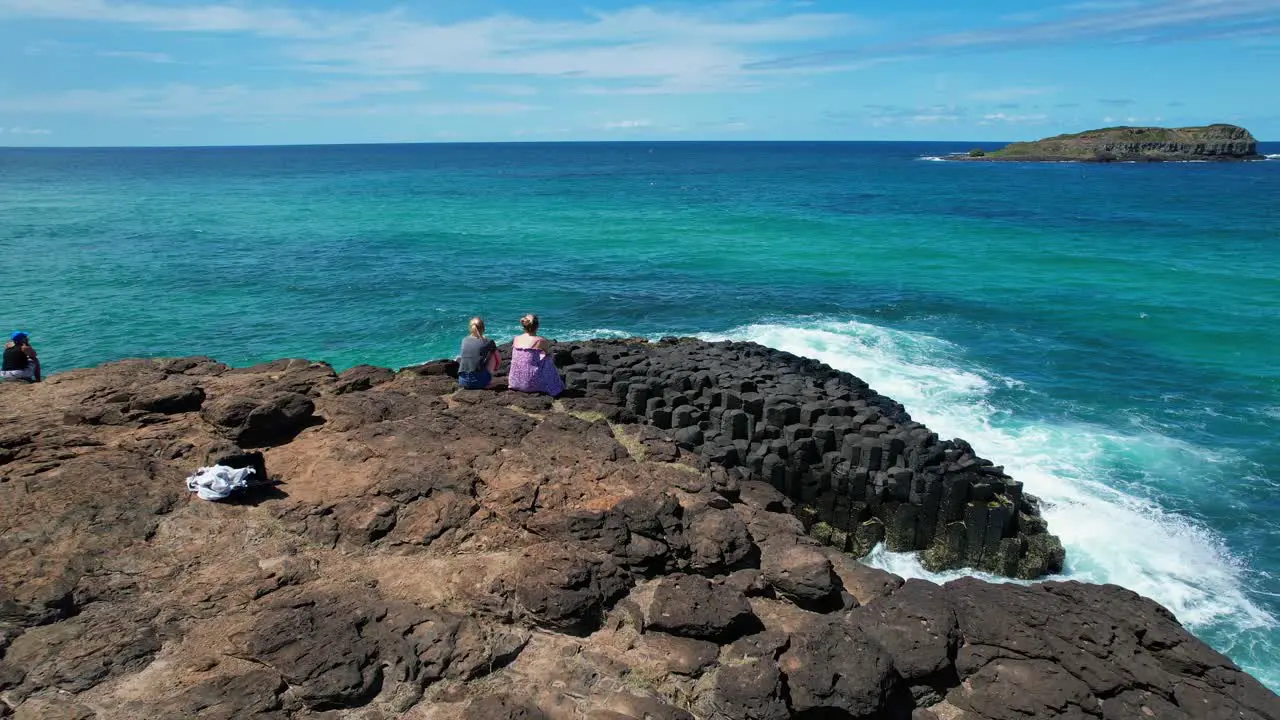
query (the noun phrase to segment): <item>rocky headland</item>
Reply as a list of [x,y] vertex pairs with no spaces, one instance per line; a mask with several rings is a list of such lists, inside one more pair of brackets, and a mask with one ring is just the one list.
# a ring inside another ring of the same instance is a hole
[[[129,361],[60,374],[39,385],[0,384],[0,718],[89,720],[156,718],[547,720],[860,718],[880,720],[1008,720],[1027,718],[1280,718],[1280,699],[1188,633],[1160,605],[1118,587],[1055,582],[1030,585],[908,581],[860,564],[854,556],[881,540],[900,550],[920,550],[934,567],[979,567],[1027,578],[1058,570],[1063,553],[1019,484],[960,440],[941,440],[857,379],[812,361],[749,344],[617,341],[564,346],[556,353],[572,391],[559,400],[498,390],[457,392],[446,361],[398,371],[364,366],[336,374],[328,365],[295,359],[235,370],[206,358]],[[199,501],[183,482],[196,468],[245,451],[261,451],[272,482],[226,502]]]
[[978,148],[966,155],[954,156],[948,159],[967,161],[1117,162],[1206,161],[1237,161],[1262,159],[1257,150],[1257,141],[1249,131],[1242,127],[1226,124],[1215,124],[1210,126],[1177,128],[1145,127],[1113,127],[1057,136],[1031,142],[1018,142],[990,152]]

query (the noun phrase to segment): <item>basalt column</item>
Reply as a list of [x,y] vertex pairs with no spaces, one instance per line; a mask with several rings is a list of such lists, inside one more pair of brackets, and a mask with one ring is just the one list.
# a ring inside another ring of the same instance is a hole
[[1035,498],[1023,492],[1023,486],[962,440],[944,440],[910,417],[901,405],[875,392],[859,379],[815,361],[753,344],[669,339],[660,342],[602,341],[573,345],[556,351],[569,388],[621,407],[634,418],[669,432],[678,444],[743,477],[767,481],[797,502],[797,511],[812,535],[843,550],[862,556],[882,541],[890,551],[921,551],[923,564],[932,571],[969,567],[1011,577],[1031,579],[1061,571],[1065,555],[1060,541],[1048,531]]

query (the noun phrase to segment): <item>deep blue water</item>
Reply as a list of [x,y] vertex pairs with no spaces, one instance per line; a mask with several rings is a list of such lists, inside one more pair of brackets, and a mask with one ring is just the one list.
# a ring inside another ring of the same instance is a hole
[[[208,354],[235,365],[284,356],[397,366],[453,353],[471,314],[485,314],[492,335],[513,335],[524,312],[538,312],[550,337],[692,334],[750,339],[817,358],[860,375],[941,433],[964,437],[1050,503],[1049,520],[1069,548],[1068,577],[1126,585],[1169,606],[1193,631],[1280,690],[1280,366],[1280,161],[1239,164],[1102,165],[945,163],[922,159],[967,150],[973,143],[629,143],[375,146],[194,149],[0,150],[0,255],[8,292],[0,326],[29,330],[47,368],[54,371],[130,356]],[[876,561],[904,574],[923,574],[912,558],[879,554]]]

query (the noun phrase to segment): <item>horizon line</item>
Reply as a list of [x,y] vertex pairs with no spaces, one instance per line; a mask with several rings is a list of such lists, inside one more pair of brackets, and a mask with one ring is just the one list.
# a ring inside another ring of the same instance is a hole
[[[914,139],[891,140],[799,139],[777,140],[770,139],[698,140],[689,139],[671,140],[614,139],[610,140],[487,140],[465,141],[431,140],[363,142],[301,143],[274,143],[183,145],[0,145],[0,151],[7,150],[127,150],[136,149],[165,150],[293,148],[422,146],[527,145],[586,145],[641,144],[685,145],[694,144],[888,144],[903,143],[996,144],[1007,145],[1020,140],[1005,141]],[[1274,140],[1256,139],[1259,144],[1280,143],[1280,139]]]

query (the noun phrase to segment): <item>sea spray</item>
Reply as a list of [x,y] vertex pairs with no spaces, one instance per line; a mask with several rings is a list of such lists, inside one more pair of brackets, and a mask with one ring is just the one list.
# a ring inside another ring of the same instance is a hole
[[[1147,472],[1187,467],[1187,458],[1205,460],[1208,452],[1154,432],[1132,433],[1085,423],[1041,420],[992,401],[993,390],[999,386],[1015,393],[1035,392],[1013,380],[965,363],[960,348],[936,337],[859,322],[805,318],[751,325],[705,339],[748,340],[816,359],[862,378],[878,391],[904,404],[913,417],[945,437],[963,437],[985,456],[996,461],[1043,500],[1046,519],[1067,548],[1068,562],[1063,579],[1119,584],[1154,599],[1172,610],[1180,620],[1224,650],[1249,644],[1248,652],[1235,654],[1237,661],[1274,688],[1280,680],[1266,664],[1277,648],[1268,647],[1267,635],[1278,621],[1249,599],[1244,563],[1229,552],[1222,539],[1201,524],[1161,508],[1155,501],[1123,491],[1124,483],[1115,478],[1117,467],[1136,462],[1145,463]],[[889,553],[878,547],[870,562],[900,575],[946,581],[966,573],[931,574],[923,569],[915,555]]]

